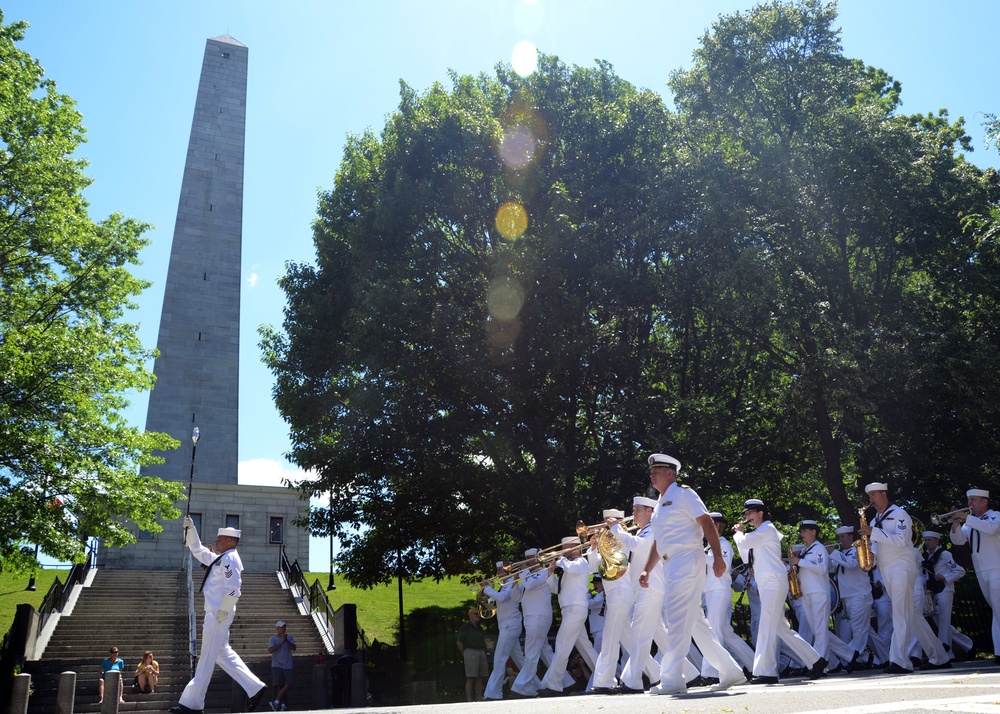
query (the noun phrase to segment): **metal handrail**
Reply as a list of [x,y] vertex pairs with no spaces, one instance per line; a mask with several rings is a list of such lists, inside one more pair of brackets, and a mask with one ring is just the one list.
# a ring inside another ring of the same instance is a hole
[[84,562],[73,565],[64,584],[56,577],[38,610],[38,621],[36,629],[36,635],[40,633],[52,615],[61,612],[65,608],[69,597],[75,584],[82,584],[86,579],[95,559],[95,542],[91,542]]
[[279,552],[279,566],[291,589],[298,591],[304,604],[320,631],[321,636],[330,654],[334,654],[334,613],[325,592],[319,585],[318,579],[311,588],[307,582],[297,560],[290,563],[282,545]]

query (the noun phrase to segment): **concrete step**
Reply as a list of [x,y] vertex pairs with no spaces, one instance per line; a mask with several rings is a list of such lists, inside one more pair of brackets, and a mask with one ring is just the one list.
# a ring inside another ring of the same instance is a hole
[[[61,672],[77,671],[75,711],[97,714],[101,707],[96,703],[100,661],[107,657],[109,646],[116,645],[127,665],[124,712],[164,712],[175,703],[189,680],[190,670],[186,577],[181,571],[116,571],[98,570],[90,587],[83,589],[72,614],[61,618],[40,660],[26,663],[24,671],[32,675],[34,693],[29,702],[29,714],[55,714],[55,698]],[[324,650],[322,639],[308,616],[300,615],[289,590],[281,588],[279,579],[274,573],[243,574],[242,594],[230,635],[230,644],[264,682],[270,680],[270,658],[266,650],[267,641],[274,633],[274,621],[286,620],[299,648],[292,699],[303,704],[311,701],[312,672],[318,653]],[[132,670],[145,650],[152,650],[161,668],[157,691],[150,695],[132,691]],[[233,681],[217,668],[206,699],[206,712],[229,712],[233,699]],[[198,636],[201,628],[203,601],[200,595],[196,597]],[[156,611],[145,613],[134,606],[139,601],[155,603]],[[194,572],[196,587],[201,583],[200,573]]]

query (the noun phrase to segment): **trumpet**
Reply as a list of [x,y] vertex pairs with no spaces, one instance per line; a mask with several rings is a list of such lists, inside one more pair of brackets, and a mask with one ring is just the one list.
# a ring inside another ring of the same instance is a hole
[[950,525],[957,515],[961,513],[971,514],[971,508],[963,508],[942,514],[931,514],[930,519],[932,523],[937,526],[946,525]]

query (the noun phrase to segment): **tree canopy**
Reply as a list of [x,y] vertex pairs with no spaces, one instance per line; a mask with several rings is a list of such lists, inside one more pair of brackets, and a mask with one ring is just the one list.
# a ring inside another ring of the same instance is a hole
[[177,517],[173,502],[182,497],[181,485],[138,476],[138,467],[152,462],[151,451],[177,447],[169,436],[142,432],[127,425],[121,414],[130,391],[151,388],[152,376],[143,365],[153,355],[137,339],[137,326],[124,321],[125,311],[147,284],[129,273],[146,241],[142,236],[147,225],[116,213],[97,223],[89,218],[82,192],[91,181],[83,174],[87,162],[74,156],[85,135],[72,99],[60,93],[35,59],[17,47],[27,26],[23,21],[4,26],[0,13],[0,335],[0,561],[5,567],[26,568],[34,564],[33,544],[54,558],[73,561],[82,557],[85,537],[98,536],[117,546],[133,540],[127,523],[158,532],[157,513]]
[[[541,55],[537,71],[523,79],[501,64],[492,75],[458,76],[421,94],[403,83],[399,107],[383,130],[350,137],[332,189],[321,194],[314,229],[316,263],[290,264],[281,284],[288,299],[283,327],[261,329],[265,360],[276,376],[275,401],[291,428],[293,462],[319,474],[302,492],[332,494],[331,507],[311,514],[313,532],[338,534],[346,545],[340,560],[353,582],[372,585],[399,571],[407,577],[471,572],[529,546],[557,543],[578,517],[594,523],[604,508],[625,508],[646,489],[645,455],[665,450],[684,461],[686,478],[715,510],[733,510],[748,496],[766,497],[780,518],[827,516],[852,522],[869,479],[891,480],[902,499],[921,499],[928,511],[996,473],[996,381],[984,372],[998,345],[993,325],[998,273],[981,248],[997,198],[997,176],[968,164],[962,119],[898,114],[901,87],[886,72],[842,55],[834,5],[808,0],[770,4],[719,19],[702,39],[691,68],[673,73],[674,112],[653,92],[633,87],[604,62],[581,69]],[[941,471],[955,478],[942,490]]]

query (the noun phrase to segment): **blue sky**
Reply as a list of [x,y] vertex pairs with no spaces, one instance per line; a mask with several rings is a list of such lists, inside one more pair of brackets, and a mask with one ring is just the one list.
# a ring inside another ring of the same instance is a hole
[[[95,220],[116,210],[154,224],[138,275],[153,282],[135,315],[145,344],[155,344],[177,201],[205,39],[227,33],[249,47],[248,105],[245,168],[239,460],[241,482],[277,485],[280,476],[295,471],[282,457],[289,447],[287,431],[271,400],[272,375],[261,365],[256,330],[260,324],[280,325],[284,302],[276,283],[287,261],[313,260],[310,225],[315,216],[317,191],[331,188],[346,136],[372,127],[378,133],[397,104],[400,79],[419,91],[446,79],[449,68],[465,75],[491,71],[498,62],[510,62],[516,44],[526,41],[570,64],[589,66],[597,59],[610,61],[621,78],[669,96],[666,82],[671,70],[688,67],[699,39],[719,15],[752,8],[750,0],[616,0],[368,0],[364,2],[220,0],[173,0],[164,3],[127,0],[8,0],[3,3],[4,23],[24,19],[31,25],[21,46],[37,58],[61,91],[75,98],[90,139],[82,150],[95,184],[86,192]],[[1000,19],[994,0],[841,0],[839,22],[845,54],[886,70],[902,83],[903,112],[928,112],[947,107],[953,119],[964,115],[976,149],[969,159],[978,165],[1000,167],[1000,152],[984,149],[983,112],[1000,112],[994,62]],[[327,569],[328,543],[313,540],[310,570]],[[138,427],[145,424],[146,396],[136,399],[127,415]]]

